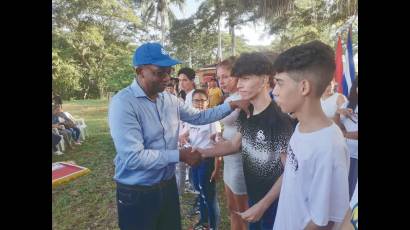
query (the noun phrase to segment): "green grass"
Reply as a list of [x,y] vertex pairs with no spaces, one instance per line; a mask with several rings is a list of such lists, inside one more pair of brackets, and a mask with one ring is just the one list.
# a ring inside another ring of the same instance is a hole
[[[89,136],[81,146],[77,146],[72,150],[66,150],[64,155],[57,156],[53,155],[52,162],[63,161],[74,161],[79,165],[89,168],[91,172],[68,183],[53,189],[52,194],[52,223],[53,229],[59,230],[72,229],[118,229],[116,204],[115,197],[115,182],[113,181],[114,169],[113,160],[115,156],[115,149],[108,129],[107,116],[108,100],[80,100],[63,103],[63,110],[69,112],[75,117],[83,117],[88,127]],[[181,201],[181,211],[183,230],[185,230],[197,222],[198,217],[189,218],[187,215],[189,213],[194,197],[192,194],[183,194]],[[217,184],[218,195],[218,199],[221,211],[221,222],[219,228],[223,230],[229,229],[229,222],[223,190],[223,183],[220,179]]]

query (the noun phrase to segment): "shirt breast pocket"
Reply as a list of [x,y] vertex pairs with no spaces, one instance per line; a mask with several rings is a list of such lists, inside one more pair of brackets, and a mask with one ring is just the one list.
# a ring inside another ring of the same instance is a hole
[[176,132],[176,131],[179,126],[180,119],[179,114],[178,107],[176,106],[166,106],[162,115],[162,122],[164,126],[165,132]]

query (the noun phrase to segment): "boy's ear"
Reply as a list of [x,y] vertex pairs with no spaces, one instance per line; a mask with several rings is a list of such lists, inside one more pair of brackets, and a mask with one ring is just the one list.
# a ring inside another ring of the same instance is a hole
[[311,82],[307,81],[309,80],[303,79],[300,83],[300,91],[302,95],[302,96],[306,96],[306,95],[310,94],[311,90],[312,92],[312,87]]

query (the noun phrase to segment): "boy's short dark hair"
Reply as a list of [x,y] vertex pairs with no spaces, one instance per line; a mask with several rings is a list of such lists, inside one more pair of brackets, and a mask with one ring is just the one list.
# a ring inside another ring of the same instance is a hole
[[334,50],[329,46],[320,41],[316,40],[315,41],[292,47],[279,55],[274,64],[274,68],[277,73],[287,72],[291,78],[297,81],[308,78],[313,81],[316,96],[321,96],[331,81],[336,67]]
[[[275,62],[279,54],[273,51],[263,51],[262,53],[267,56],[269,60],[273,63]],[[272,88],[274,88],[275,84],[274,81],[274,77],[273,75],[269,77],[269,86]],[[272,72],[276,72],[275,70]]]
[[207,100],[208,99],[208,95],[206,91],[202,89],[195,89],[192,95],[193,98],[194,96],[194,95],[198,94],[202,94],[206,96]]
[[185,68],[182,68],[178,71],[177,76],[179,76],[181,74],[185,74],[188,78],[189,79],[192,81],[195,77],[195,71],[191,68],[187,67],[183,67]]
[[174,83],[171,81],[169,81],[166,85],[166,87],[174,87]]
[[264,54],[272,63],[274,63],[277,58],[279,54],[273,51],[264,51],[260,53]]
[[266,55],[260,52],[253,52],[251,53],[242,53],[238,59],[236,61],[233,67],[231,72],[232,76],[237,77],[242,77],[246,75],[255,75],[259,76],[262,75],[268,75],[270,76],[274,74],[273,64]]

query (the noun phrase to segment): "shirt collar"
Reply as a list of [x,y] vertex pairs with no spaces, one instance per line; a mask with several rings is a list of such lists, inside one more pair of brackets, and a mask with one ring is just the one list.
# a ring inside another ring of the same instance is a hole
[[148,97],[144,91],[138,83],[136,79],[134,77],[134,79],[131,85],[131,89],[135,97],[145,97],[149,98]]
[[[133,92],[134,96],[138,98],[141,97],[145,97],[151,101],[156,102],[154,101],[146,95],[146,94],[142,88],[137,81],[135,77],[134,79],[130,87],[131,87],[131,91]],[[158,93],[158,95],[157,99],[161,97],[161,93]]]

